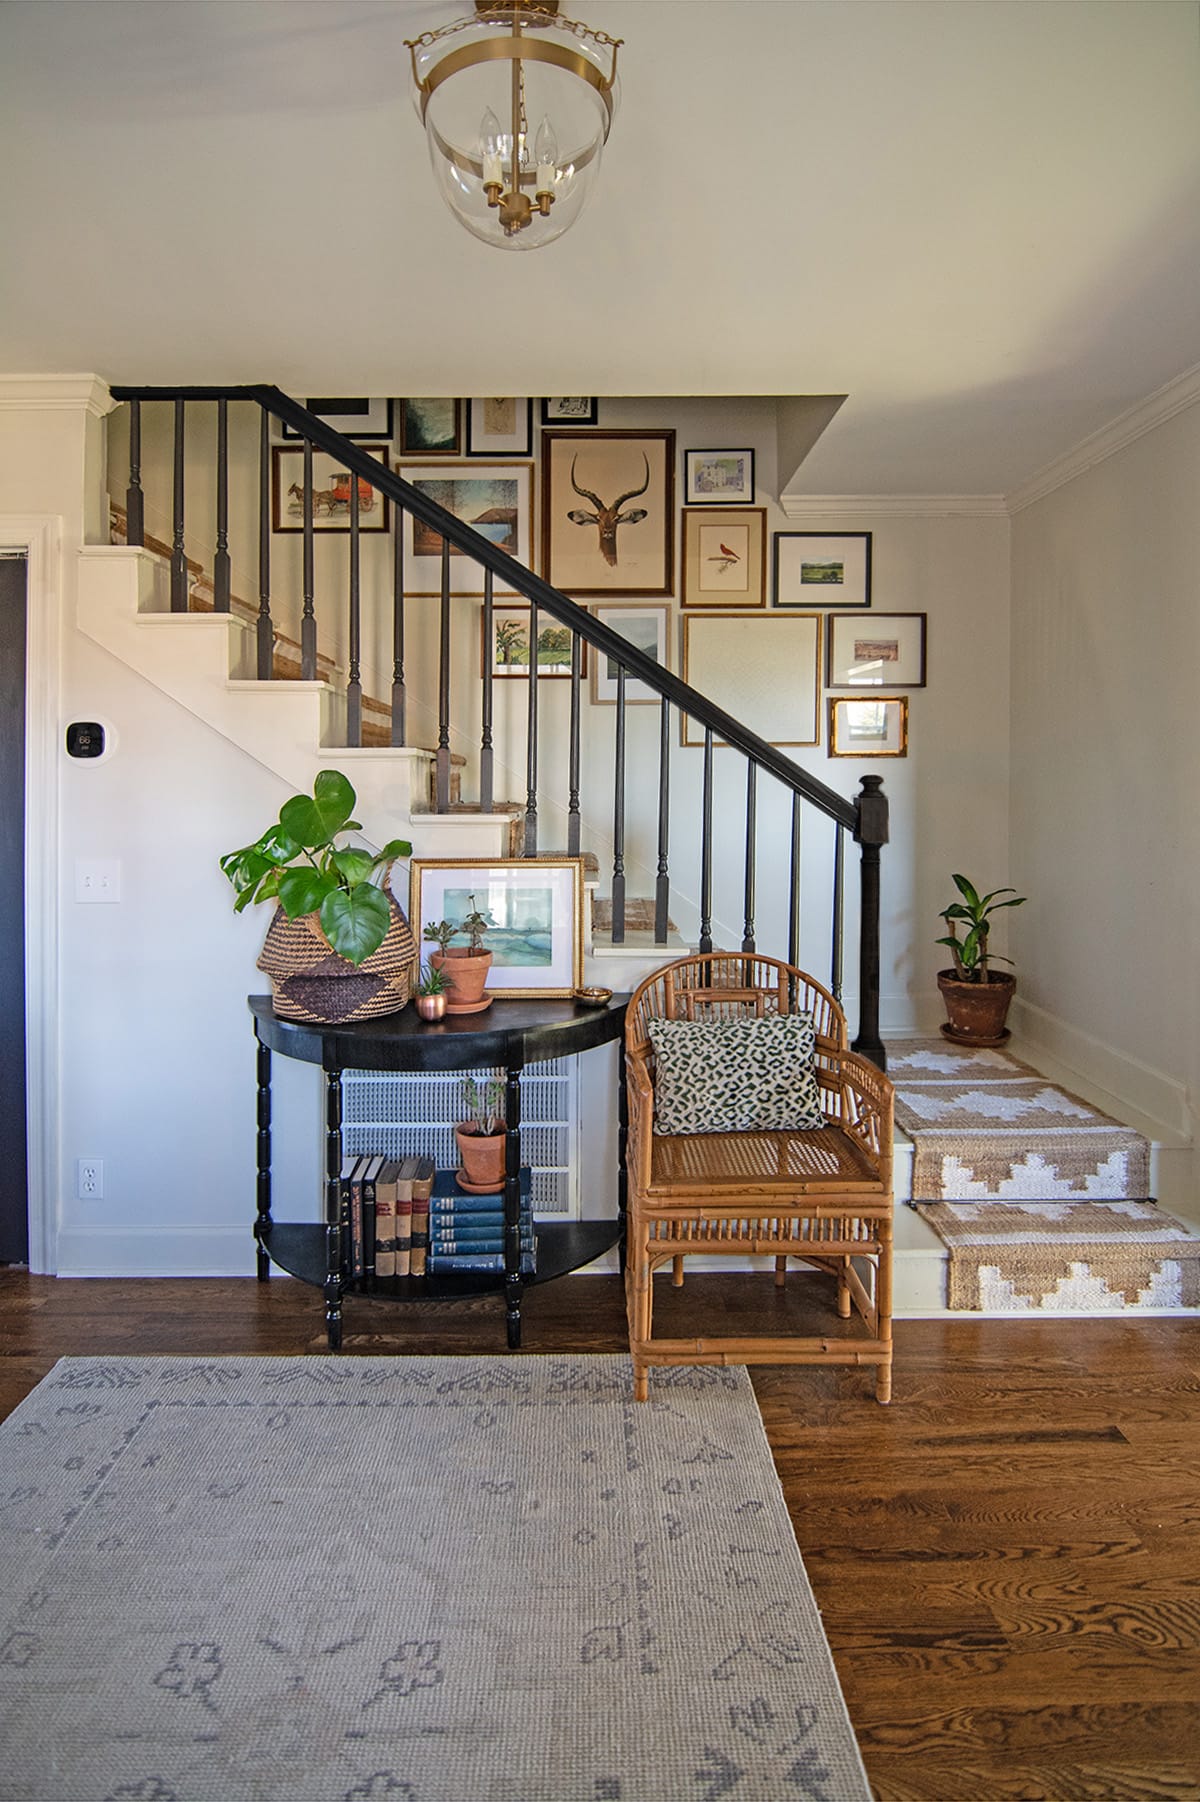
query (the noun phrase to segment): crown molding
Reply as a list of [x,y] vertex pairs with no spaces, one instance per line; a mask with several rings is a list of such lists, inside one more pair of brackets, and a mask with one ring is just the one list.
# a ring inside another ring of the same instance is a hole
[[854,495],[810,495],[784,494],[779,497],[780,508],[788,519],[823,519],[836,516],[905,517],[1006,517],[1008,510],[1004,496],[1000,494],[971,495],[967,494],[935,495],[912,494]]
[[1200,400],[1200,368],[1199,364],[1187,370],[1083,440],[1071,450],[1044,467],[1006,497],[1008,512],[1015,514],[1109,458],[1125,447]]
[[0,375],[0,409],[28,411],[83,410],[97,418],[106,416],[115,405],[106,383],[93,374],[68,374],[64,375]]

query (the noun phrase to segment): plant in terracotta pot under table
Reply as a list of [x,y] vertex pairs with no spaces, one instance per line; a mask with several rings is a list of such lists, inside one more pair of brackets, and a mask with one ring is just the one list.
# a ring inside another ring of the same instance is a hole
[[[484,934],[494,923],[489,914],[477,908],[473,892],[470,896],[470,909],[457,924],[445,919],[427,924],[423,932],[423,939],[438,946],[438,950],[430,954],[430,966],[443,972],[448,984],[446,1012],[452,1014],[481,1012],[491,1005],[493,997],[485,991],[494,954],[483,945]],[[454,945],[451,941],[463,935],[469,942],[464,946]]]
[[504,1184],[506,1131],[503,1113],[504,1085],[499,1079],[476,1080],[468,1075],[463,1082],[463,1094],[469,1117],[454,1128],[461,1163],[455,1177],[460,1186],[469,1192],[482,1193],[500,1192]]
[[[948,935],[938,939],[936,943],[950,947],[954,968],[939,972],[937,978],[949,1018],[941,1030],[949,1039],[969,1045],[996,1045],[1008,1037],[1005,1021],[1016,983],[1012,974],[990,970],[988,942],[992,915],[1001,909],[1022,905],[1026,899],[1008,887],[982,894],[960,873],[952,877],[962,899],[946,908],[940,916],[949,928]],[[959,939],[960,924],[965,932]]]

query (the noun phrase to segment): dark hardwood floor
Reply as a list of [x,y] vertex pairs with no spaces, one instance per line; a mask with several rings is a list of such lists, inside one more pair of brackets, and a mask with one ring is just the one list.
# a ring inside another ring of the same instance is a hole
[[[875,1791],[881,1802],[1200,1798],[1200,1323],[1190,1319],[899,1323],[893,1406],[875,1404],[867,1371],[764,1367],[752,1372],[770,1442]],[[318,1293],[290,1280],[60,1280],[0,1270],[0,1415],[8,1412],[64,1354],[301,1354],[326,1350]],[[499,1299],[399,1309],[348,1299],[346,1352],[501,1352],[504,1336]],[[524,1346],[528,1352],[624,1349],[624,1318],[618,1279],[600,1276],[557,1282],[526,1296]],[[686,1300],[723,1316],[722,1331],[763,1325],[810,1304],[803,1279],[777,1292],[768,1276],[689,1277]]]

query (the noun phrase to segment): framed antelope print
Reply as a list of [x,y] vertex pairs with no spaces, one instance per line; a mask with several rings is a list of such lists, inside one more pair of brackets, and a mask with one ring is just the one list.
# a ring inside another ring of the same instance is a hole
[[572,596],[668,597],[673,591],[675,434],[673,430],[553,431],[542,432],[542,505],[543,573],[552,584]]
[[[312,464],[312,504],[314,533],[347,533],[351,530],[351,476],[343,465],[323,451],[314,449]],[[272,448],[272,530],[277,533],[302,533],[304,529],[304,450],[302,445],[277,445]],[[389,523],[388,499],[360,476],[358,486],[359,532],[386,533]],[[366,444],[361,448],[387,468],[387,449]]]
[[683,509],[682,572],[681,596],[683,607],[764,607],[766,602],[766,508]]

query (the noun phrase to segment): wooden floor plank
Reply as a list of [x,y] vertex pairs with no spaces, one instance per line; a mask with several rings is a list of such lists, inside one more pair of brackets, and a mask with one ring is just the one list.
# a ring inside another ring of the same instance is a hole
[[[1011,1322],[968,1319],[897,1324],[894,1404],[879,1408],[863,1370],[755,1366],[751,1373],[777,1466],[878,1802],[1198,1802],[1200,1784],[1200,1325],[1193,1319]],[[0,1415],[9,1411],[63,1355],[305,1355],[326,1350],[320,1295],[294,1280],[59,1280],[0,1269]],[[488,1296],[465,1303],[402,1308],[349,1298],[345,1318],[347,1355],[503,1352],[503,1303]],[[589,1276],[536,1288],[525,1298],[524,1352],[625,1351],[622,1285],[615,1276]],[[811,1284],[735,1275],[688,1277],[686,1302],[736,1333],[828,1318],[828,1303]]]

